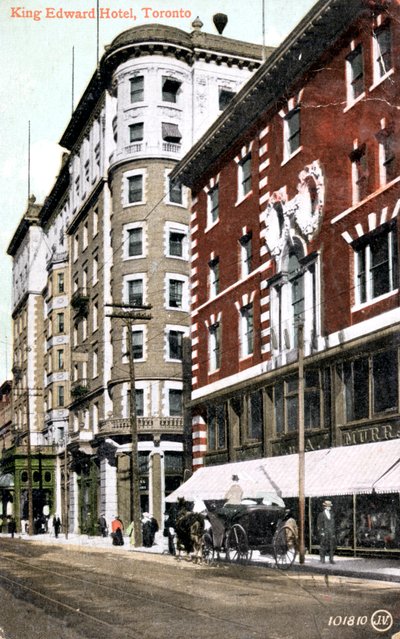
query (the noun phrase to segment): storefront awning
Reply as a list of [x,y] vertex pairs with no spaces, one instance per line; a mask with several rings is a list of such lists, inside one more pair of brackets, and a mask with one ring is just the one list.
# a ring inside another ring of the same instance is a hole
[[0,477],[0,489],[3,488],[7,488],[7,489],[15,487],[14,486],[14,478],[12,474],[10,473],[6,473],[8,474],[1,474]]
[[[400,492],[400,439],[387,441],[312,451],[305,454],[305,496],[310,497],[319,497],[378,492]],[[232,475],[238,475],[240,484],[244,492],[244,497],[253,498],[268,493],[274,493],[283,498],[298,497],[298,454],[273,457],[201,468],[195,472],[191,478],[165,499],[171,503],[182,497],[191,502],[197,497],[204,500],[223,499],[232,482]]]

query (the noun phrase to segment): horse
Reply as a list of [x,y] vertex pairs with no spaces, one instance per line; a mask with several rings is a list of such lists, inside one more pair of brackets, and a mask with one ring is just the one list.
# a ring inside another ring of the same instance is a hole
[[175,527],[176,537],[176,545],[178,553],[178,559],[181,559],[181,551],[185,551],[188,556],[192,555],[193,560],[197,563],[202,561],[203,543],[203,536],[205,528],[205,516],[201,513],[193,512],[188,510],[186,502],[181,498],[178,503],[178,513],[176,517]]

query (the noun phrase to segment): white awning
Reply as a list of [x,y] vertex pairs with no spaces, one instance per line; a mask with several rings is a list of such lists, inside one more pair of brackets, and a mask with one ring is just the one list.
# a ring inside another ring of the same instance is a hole
[[[305,496],[310,497],[319,497],[378,492],[400,492],[400,439],[395,440],[312,451],[305,454]],[[232,482],[232,475],[238,475],[244,498],[252,498],[260,496],[264,493],[274,493],[284,498],[298,497],[298,454],[293,454],[288,456],[272,457],[201,468],[195,472],[191,478],[165,499],[169,502],[175,502],[180,496],[190,501],[197,497],[205,500],[216,499],[223,499]]]

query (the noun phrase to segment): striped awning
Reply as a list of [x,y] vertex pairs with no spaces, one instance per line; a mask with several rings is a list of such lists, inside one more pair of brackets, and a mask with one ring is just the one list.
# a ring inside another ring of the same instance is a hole
[[[322,497],[379,492],[400,492],[400,438],[389,441],[311,451],[305,454],[305,497]],[[201,468],[194,473],[192,477],[166,498],[166,502],[173,502],[182,497],[189,501],[197,497],[204,500],[223,499],[232,481],[232,475],[238,475],[244,498],[255,498],[264,493],[275,494],[283,498],[298,497],[298,454],[284,456],[272,457]]]

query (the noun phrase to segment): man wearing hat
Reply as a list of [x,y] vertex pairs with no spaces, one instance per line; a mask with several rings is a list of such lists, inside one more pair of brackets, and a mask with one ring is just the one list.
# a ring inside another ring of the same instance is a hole
[[239,478],[236,474],[232,476],[232,484],[228,490],[225,495],[226,502],[225,502],[224,506],[229,505],[236,505],[240,504],[243,496],[243,490],[238,482],[239,482]]
[[320,559],[321,563],[325,563],[325,557],[328,553],[331,565],[335,563],[333,558],[336,545],[335,530],[335,519],[332,510],[332,502],[328,500],[323,502],[323,511],[318,515],[317,526],[320,542]]

